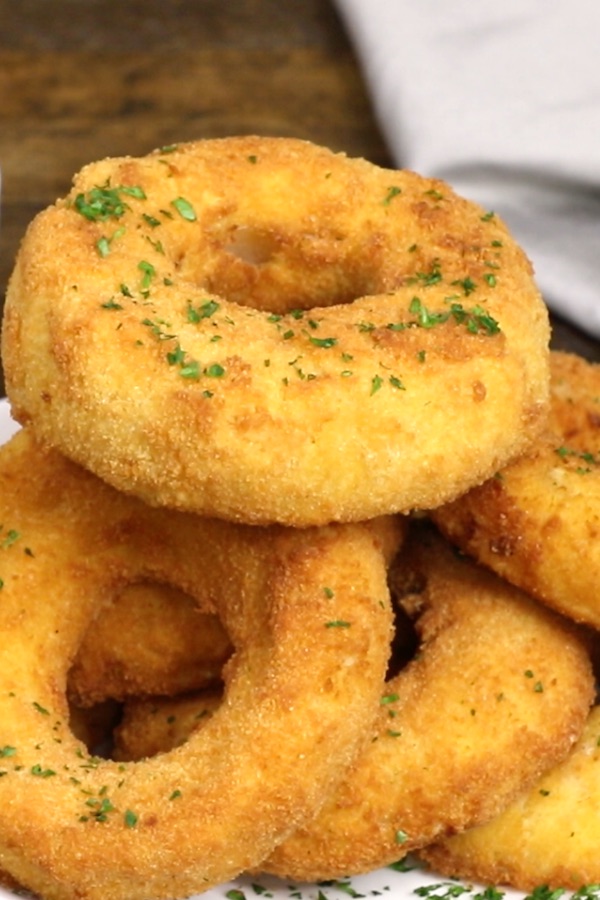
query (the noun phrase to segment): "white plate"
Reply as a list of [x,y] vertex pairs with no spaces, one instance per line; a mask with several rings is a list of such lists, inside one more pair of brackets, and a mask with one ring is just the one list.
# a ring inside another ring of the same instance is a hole
[[0,444],[4,443],[19,429],[19,425],[12,419],[10,412],[10,407],[6,399],[0,399]]
[[[392,900],[407,900],[418,897],[438,897],[450,900],[459,896],[467,900],[474,898],[483,889],[478,886],[460,884],[426,872],[414,861],[406,861],[402,867],[405,871],[397,871],[393,868],[381,869],[368,874],[333,883],[312,884],[292,883],[265,876],[255,877],[244,877],[205,892],[190,900],[256,900],[262,897],[268,900],[348,900],[352,898],[388,898]],[[0,399],[0,444],[6,442],[20,427],[11,417],[9,404],[6,399]],[[28,896],[22,893],[17,894],[0,888],[0,900]],[[517,900],[524,895],[507,890],[504,894],[506,900]],[[500,900],[500,892],[495,899]]]
[[[429,900],[485,900],[484,888],[430,876],[417,867],[411,868],[407,865],[407,872],[397,872],[390,868],[336,882],[328,882],[317,884],[291,883],[265,876],[253,878],[243,877],[188,899],[190,900],[274,900],[362,900],[416,900],[420,897]],[[493,900],[518,900],[524,896],[512,891],[495,891]],[[15,894],[0,888],[0,900],[13,900],[17,897],[21,899],[34,896],[27,893]]]

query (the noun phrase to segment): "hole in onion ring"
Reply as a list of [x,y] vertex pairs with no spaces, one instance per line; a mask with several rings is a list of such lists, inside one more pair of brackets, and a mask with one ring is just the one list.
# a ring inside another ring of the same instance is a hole
[[128,585],[107,599],[102,609],[89,626],[70,669],[68,678],[69,698],[76,706],[91,707],[108,700],[124,701],[131,696],[171,695],[201,689],[220,681],[222,668],[232,652],[232,643],[217,614],[200,611],[191,596],[170,586],[155,581],[141,581]]
[[[70,716],[69,724],[74,734],[95,757],[115,759],[115,737],[129,708],[142,708],[149,721],[172,696],[183,697],[191,691],[194,697],[220,693],[223,666],[231,654],[231,642],[218,616],[211,613],[202,613],[191,596],[166,584],[150,581],[130,584],[108,599],[97,617],[88,628],[68,675]],[[165,722],[169,728],[171,744],[183,743],[178,737],[179,721]],[[196,710],[192,708],[186,718],[187,727],[186,740],[193,727]],[[211,713],[217,707],[211,700]]]
[[390,659],[387,673],[386,680],[393,678],[415,657],[419,647],[419,639],[413,622],[406,612],[400,606],[393,596],[395,622],[394,633],[391,645]]
[[279,246],[271,233],[249,226],[237,226],[233,233],[231,242],[225,248],[226,252],[249,264],[259,266],[270,261]]
[[86,708],[70,703],[69,708],[69,725],[74,735],[84,744],[91,755],[105,759],[110,759],[113,752],[113,731],[120,723],[122,715],[122,704],[110,699]]

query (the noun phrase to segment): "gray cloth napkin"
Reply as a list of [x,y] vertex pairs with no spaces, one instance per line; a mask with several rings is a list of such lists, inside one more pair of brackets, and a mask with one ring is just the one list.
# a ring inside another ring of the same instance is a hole
[[550,308],[596,337],[600,337],[600,0],[403,0],[334,0],[361,62],[380,127],[397,165],[448,181],[459,192],[502,216],[533,262],[539,286]]

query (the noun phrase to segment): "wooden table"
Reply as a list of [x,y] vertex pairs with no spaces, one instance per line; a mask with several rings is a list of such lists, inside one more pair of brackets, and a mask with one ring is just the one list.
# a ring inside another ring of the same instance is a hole
[[[0,163],[3,173],[3,200],[0,233],[0,304],[19,242],[30,219],[68,189],[71,175],[87,162],[106,155],[137,154],[179,140],[250,133],[303,137],[384,165],[392,164],[375,122],[356,60],[341,23],[328,0],[122,0],[112,3],[99,0],[0,0]],[[600,360],[600,344],[556,320],[554,343]]]

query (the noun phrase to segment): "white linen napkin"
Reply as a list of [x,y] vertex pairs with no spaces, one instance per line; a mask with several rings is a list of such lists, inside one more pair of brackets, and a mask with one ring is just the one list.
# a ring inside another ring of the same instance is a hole
[[356,48],[380,127],[396,164],[449,182],[459,192],[502,216],[535,265],[537,282],[550,308],[596,337],[600,337],[600,0],[350,0],[333,0]]

